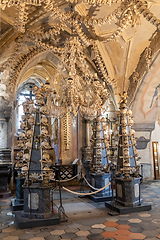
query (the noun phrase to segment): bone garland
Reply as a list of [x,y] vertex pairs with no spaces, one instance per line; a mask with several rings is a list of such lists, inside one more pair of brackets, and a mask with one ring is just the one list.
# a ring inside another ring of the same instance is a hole
[[63,119],[63,123],[64,137],[64,143],[66,147],[66,150],[70,150],[69,149],[71,142],[71,120],[70,111],[69,113],[67,109],[67,113],[65,115]]
[[158,19],[156,19],[158,18],[154,16],[143,2],[139,1],[137,1],[136,4],[137,11],[141,14],[143,14],[144,18],[160,30],[160,20]]
[[31,47],[33,48],[30,48],[28,53],[26,54],[22,54],[24,55],[18,56],[20,57],[15,60],[17,61],[14,61],[10,67],[10,74],[7,84],[10,92],[14,92],[14,91],[16,84],[15,84],[21,70],[28,61],[34,56],[40,52],[44,51],[44,49],[36,47]]
[[90,44],[91,46],[92,40],[88,39],[86,35],[83,33],[82,29],[79,25],[77,21],[76,22],[74,25],[75,29],[81,40],[84,44],[85,45],[88,47]]
[[[125,0],[85,0],[83,1],[91,5],[96,6],[96,5],[100,6],[104,4],[105,6],[105,4],[110,5],[113,3],[118,3],[123,1]],[[68,2],[73,3],[77,3],[77,0],[65,0]]]
[[129,96],[128,102],[131,104],[134,99],[135,96],[139,86],[141,80],[147,71],[149,70],[153,57],[155,57],[158,52],[159,52],[160,46],[160,35],[158,29],[152,37],[149,47],[146,48],[141,55],[139,59],[139,61],[135,70],[131,76],[129,78],[130,81],[127,92],[128,92]]
[[95,59],[96,65],[99,71],[102,75],[103,76],[103,80],[107,83],[106,84],[112,85],[110,84],[116,85],[116,80],[112,79],[112,81],[108,75],[107,70],[104,63],[100,53],[97,46],[96,42],[95,41],[93,47],[95,54]]
[[93,26],[92,27],[97,25],[102,26],[104,24],[111,24],[111,21],[116,20],[120,13],[121,9],[121,7],[119,7],[116,9],[110,14],[109,15],[102,18],[97,18],[99,19],[93,18],[85,19],[85,23],[89,26]]
[[4,69],[11,65],[11,63],[13,63],[16,58],[17,60],[18,55],[21,54],[22,50],[24,53],[23,43],[29,41],[33,41],[33,43],[37,44],[37,42],[42,41],[44,39],[54,38],[60,34],[60,32],[64,30],[64,25],[60,23],[55,26],[51,28],[47,31],[38,32],[33,32],[27,31],[24,36],[24,34],[17,38],[16,43],[16,45],[14,49],[15,50],[13,54],[10,57],[2,66]]
[[64,49],[62,48],[55,47],[46,43],[44,43],[38,40],[35,40],[35,43],[38,48],[42,48],[44,50],[49,50],[54,53],[58,53],[58,54],[62,53]]

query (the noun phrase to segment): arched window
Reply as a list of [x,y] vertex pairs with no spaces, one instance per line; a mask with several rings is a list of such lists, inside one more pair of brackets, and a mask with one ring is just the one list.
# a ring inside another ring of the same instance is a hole
[[33,93],[33,86],[36,84],[27,83],[29,84],[25,84],[22,89],[18,92],[17,97],[18,112],[17,113],[17,122],[16,126],[17,125],[16,127],[17,131],[20,127],[20,124],[21,118],[23,114],[23,108],[22,103],[26,101],[26,98],[30,98],[28,99],[33,100],[35,99],[35,97]]

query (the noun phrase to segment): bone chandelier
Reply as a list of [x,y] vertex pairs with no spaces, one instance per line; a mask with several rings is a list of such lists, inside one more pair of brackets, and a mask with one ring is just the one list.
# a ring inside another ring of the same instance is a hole
[[[83,46],[81,45],[80,40],[77,35],[66,40],[61,57],[59,65],[59,73],[56,75],[60,75],[61,70],[69,72],[69,77],[65,78],[61,77],[59,85],[59,92],[55,91],[48,100],[48,106],[53,115],[61,117],[66,111],[66,110],[76,116],[79,110],[86,119],[90,119],[95,117],[98,111],[104,103],[108,97],[107,89],[100,83],[95,74],[91,71],[85,58]],[[57,80],[55,76],[55,84],[54,89],[56,89]]]

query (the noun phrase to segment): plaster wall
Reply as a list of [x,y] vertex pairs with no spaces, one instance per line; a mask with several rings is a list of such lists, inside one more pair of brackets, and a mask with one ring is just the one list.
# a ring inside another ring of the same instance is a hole
[[154,60],[148,73],[145,75],[140,84],[133,104],[132,109],[134,119],[134,123],[133,128],[136,132],[136,136],[139,141],[139,145],[137,150],[141,158],[140,163],[143,169],[142,171],[144,179],[154,179],[154,166],[153,161],[152,142],[155,141],[160,142],[160,138],[159,134],[160,128],[156,121],[159,108],[160,98],[159,94],[159,90],[160,84],[159,86],[160,63],[160,53]]
[[160,127],[157,121],[156,120],[155,127],[155,128],[152,132],[151,137],[151,141],[154,142],[160,142]]
[[0,144],[0,148],[7,148],[7,123],[5,119],[0,119],[0,141],[1,139]]

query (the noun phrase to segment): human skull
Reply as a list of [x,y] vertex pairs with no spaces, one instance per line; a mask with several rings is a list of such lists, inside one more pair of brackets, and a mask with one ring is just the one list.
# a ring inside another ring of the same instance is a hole
[[101,149],[97,149],[96,153],[99,154],[101,154]]
[[38,90],[38,86],[35,85],[33,88],[34,91],[37,91]]
[[22,128],[20,129],[25,129],[26,127],[26,125],[23,121],[20,126]]
[[129,122],[130,123],[128,124],[133,125],[133,121],[130,117]]
[[33,107],[35,106],[31,106],[29,109],[29,113],[31,114],[36,112],[36,108]]
[[24,161],[28,161],[30,158],[30,157],[29,153],[27,153],[23,155],[23,159]]
[[104,117],[101,119],[101,122],[104,122],[105,124],[106,120]]
[[103,129],[105,132],[108,128],[108,127],[105,123],[105,125],[103,125]]
[[42,99],[38,99],[36,102],[37,105],[44,105],[44,100]]
[[38,100],[42,98],[42,95],[39,93],[37,93],[35,97],[36,100]]
[[43,169],[44,172],[42,173],[47,176],[48,174],[49,176],[50,168],[46,166],[44,166]]
[[126,125],[127,123],[127,122],[126,118],[123,118],[121,122],[122,124]]
[[23,175],[27,170],[28,172],[28,167],[26,166],[25,166],[21,168]]
[[104,138],[107,139],[109,138],[108,134],[104,134]]
[[105,141],[105,147],[108,148],[109,146],[109,142],[107,141]]
[[130,117],[132,115],[132,111],[130,110],[127,111],[127,112]]
[[18,147],[21,148],[25,147],[24,146],[24,142],[20,141],[18,143]]
[[26,143],[26,148],[31,148],[31,142],[29,141],[27,142]]
[[135,134],[135,130],[131,129],[131,134],[134,135]]
[[45,125],[47,125],[48,121],[46,117],[42,117],[41,119],[41,123]]
[[50,148],[49,143],[45,141],[41,142],[41,147],[46,149],[49,148]]
[[99,124],[97,127],[98,132],[99,131],[101,130],[101,126]]
[[128,157],[129,153],[128,149],[123,149],[123,152],[126,157],[127,155]]
[[122,128],[122,133],[125,135],[127,135],[127,129],[125,127],[123,130]]
[[34,117],[32,115],[28,120],[28,124],[32,126],[34,122]]
[[126,114],[127,110],[125,109],[121,109],[121,112],[122,114]]
[[28,137],[32,137],[33,135],[33,131],[31,129],[26,132],[27,136]]
[[47,112],[47,108],[44,106],[43,105],[40,109],[40,113],[45,115]]
[[128,141],[123,141],[123,145],[125,146],[128,146]]
[[47,129],[43,128],[41,131],[41,134],[44,136],[48,135],[48,133]]
[[50,168],[45,166],[43,169],[43,170],[48,171],[50,171]]
[[134,146],[135,144],[136,146],[136,140],[134,138],[132,142]]
[[42,158],[45,160],[49,160],[49,156],[50,157],[48,153],[43,153]]
[[20,135],[21,138],[25,138],[25,133],[21,132]]
[[17,157],[21,158],[23,155],[23,153],[19,151],[18,153],[17,151]]
[[128,162],[124,162],[124,167],[130,167],[130,164]]

